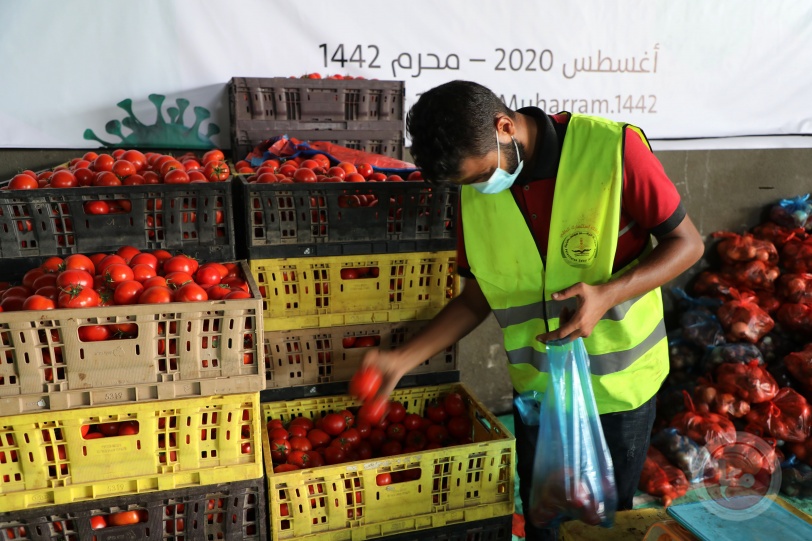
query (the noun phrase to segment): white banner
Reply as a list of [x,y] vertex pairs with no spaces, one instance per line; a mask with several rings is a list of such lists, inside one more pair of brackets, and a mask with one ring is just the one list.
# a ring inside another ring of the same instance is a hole
[[25,1],[0,0],[2,83],[0,87],[0,147],[82,148],[110,144],[149,146],[157,138],[171,146],[229,146],[229,123],[226,85],[232,76],[264,77],[295,76],[313,72],[405,81],[408,108],[422,91],[452,79],[469,79],[490,87],[513,108],[534,104],[549,112],[568,110],[637,123],[655,141],[677,140],[679,148],[778,146],[810,146],[812,130],[812,53],[812,3],[789,0],[767,2],[752,0],[625,0],[413,0],[401,3],[366,0],[287,2],[263,0],[119,0]]

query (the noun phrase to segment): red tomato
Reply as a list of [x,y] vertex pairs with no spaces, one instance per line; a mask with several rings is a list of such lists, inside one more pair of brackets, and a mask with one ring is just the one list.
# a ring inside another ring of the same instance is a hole
[[211,265],[204,265],[198,269],[194,277],[196,283],[204,287],[208,287],[219,284],[222,278],[219,270]]
[[57,275],[52,273],[48,273],[38,277],[34,281],[30,288],[35,292],[40,289],[46,287],[56,287],[56,283]]
[[251,454],[251,443],[249,442],[245,442],[241,444],[241,453],[244,454]]
[[396,455],[401,454],[402,450],[402,446],[400,442],[391,440],[384,443],[381,447],[380,452],[382,456],[392,456]]
[[337,166],[343,169],[348,175],[353,173],[357,173],[357,169],[354,164],[352,164],[348,162],[342,162],[337,165]]
[[437,424],[427,427],[426,434],[427,438],[430,442],[437,443],[441,445],[445,445],[448,441],[449,432],[444,426]]
[[102,529],[107,527],[107,523],[104,516],[99,515],[95,515],[90,518],[91,529],[94,530]]
[[383,373],[375,367],[371,366],[367,366],[359,369],[353,376],[349,384],[349,393],[357,399],[364,401],[374,396],[378,391],[383,381]]
[[125,282],[134,280],[134,274],[132,269],[128,265],[121,263],[118,263],[107,266],[103,273],[105,281],[112,286]]
[[273,463],[283,462],[287,461],[288,455],[292,449],[289,441],[281,438],[276,438],[270,441],[270,446]]
[[381,182],[385,181],[387,177],[385,174],[381,173],[373,173],[369,176],[368,180],[370,181]]
[[312,450],[313,446],[310,440],[305,437],[295,436],[289,439],[290,445],[292,450],[297,451],[308,451]]
[[444,423],[448,415],[446,411],[443,408],[436,400],[432,400],[429,404],[426,409],[426,417],[435,423],[440,424]]
[[62,170],[54,173],[50,178],[50,186],[53,188],[73,188],[79,186],[78,180],[72,172],[68,171]]
[[414,171],[409,174],[407,178],[407,180],[412,181],[422,181],[423,179],[422,173],[419,169],[418,171]]
[[163,162],[158,169],[160,176],[165,179],[166,175],[173,170],[180,170],[185,173],[183,166],[178,160],[170,159]]
[[401,423],[405,419],[406,415],[406,410],[402,403],[394,401],[389,404],[389,409],[387,419],[392,423]]
[[199,285],[193,282],[185,284],[175,291],[174,298],[175,302],[199,302],[208,300],[208,296],[205,290]]
[[358,420],[362,420],[374,425],[378,424],[384,417],[387,413],[389,402],[385,398],[375,397],[363,404],[359,410],[357,416]]
[[317,177],[315,172],[311,169],[301,167],[294,172],[293,177],[293,181],[301,183],[313,183],[317,181]]
[[273,472],[276,473],[282,473],[286,472],[293,471],[300,469],[299,467],[289,463],[285,463],[274,467]]
[[92,275],[86,271],[82,270],[66,270],[58,273],[56,280],[56,285],[61,289],[66,289],[73,286],[90,287],[94,287],[94,279]]
[[313,429],[314,425],[313,421],[306,417],[297,417],[291,420],[289,424],[289,428],[295,426],[302,426],[306,428],[304,429],[309,430]]
[[234,277],[225,277],[220,283],[226,285],[233,289],[240,289],[246,292],[249,292],[249,287],[246,281],[240,278]]
[[355,429],[358,430],[360,436],[363,441],[368,438],[371,432],[372,428],[371,424],[368,422],[359,420],[355,425]]
[[240,290],[233,290],[224,297],[226,300],[241,299],[248,299],[253,298],[251,294],[247,292]]
[[230,287],[224,284],[218,284],[210,287],[206,291],[208,296],[210,300],[222,300],[229,294],[233,291]]
[[344,178],[345,182],[365,182],[366,180],[361,174],[357,173],[350,173]]
[[205,164],[212,162],[223,161],[225,158],[224,154],[221,150],[217,149],[212,150],[208,151],[204,154],[201,161]]
[[[342,340],[342,346],[346,349],[352,348],[356,342],[356,338],[354,337],[344,337]],[[351,395],[352,394],[352,390],[350,390]]]
[[356,165],[357,172],[362,175],[365,179],[369,178],[374,172],[372,165],[368,163],[364,163]]
[[[45,271],[41,267],[37,267],[26,272],[22,280],[23,285],[31,290],[38,289],[34,285],[37,279],[43,276],[51,276],[45,274]],[[48,285],[47,283],[42,285]]]
[[392,484],[392,478],[390,473],[381,473],[376,476],[376,482],[377,486],[384,486]]
[[144,154],[137,150],[127,150],[121,155],[121,159],[129,162],[135,167],[136,171],[142,170],[147,164],[147,160]]
[[116,255],[122,258],[126,264],[131,264],[132,259],[137,255],[143,253],[138,248],[131,246],[122,246],[116,251]]
[[375,428],[371,430],[368,440],[373,449],[379,449],[382,445],[387,439],[385,430],[379,428]]
[[311,443],[313,448],[317,448],[328,445],[331,439],[327,433],[320,429],[312,429],[307,434],[307,439],[309,439]]
[[349,445],[353,447],[360,443],[361,439],[360,434],[358,430],[354,428],[349,428],[343,432],[339,435],[339,439],[345,440]]
[[49,257],[42,263],[41,268],[47,273],[58,273],[62,271],[62,267],[64,263],[63,259],[59,257]]
[[113,296],[113,300],[116,305],[128,305],[137,304],[142,293],[145,289],[141,282],[133,280],[129,280],[117,284]]
[[16,286],[6,289],[2,294],[2,298],[13,297],[27,297],[31,294],[31,290],[25,286]]
[[120,160],[115,161],[112,167],[112,172],[120,179],[124,179],[129,176],[135,174],[137,171],[135,166],[130,162],[126,160],[118,159]]
[[342,182],[346,178],[347,172],[341,167],[336,166],[330,168],[327,172],[327,176],[334,177],[338,177]]
[[96,264],[96,273],[99,275],[104,275],[108,267],[115,264],[121,264],[126,265],[126,261],[122,257],[115,254],[111,254],[104,257],[100,262]]
[[392,440],[403,442],[406,436],[406,431],[403,425],[399,423],[391,423],[387,429],[387,436]]
[[408,431],[417,430],[421,428],[423,424],[423,420],[421,416],[417,414],[411,413],[412,414],[407,414],[403,421],[404,426]]
[[323,452],[325,463],[329,465],[333,465],[341,463],[346,460],[346,454],[345,450],[340,447],[335,447],[331,446],[324,449]]
[[[407,446],[411,448],[417,450],[423,450],[428,442],[426,436],[422,431],[416,430],[412,430],[407,433],[405,440]],[[392,424],[390,427],[391,430],[391,426],[397,426]]]
[[120,186],[122,185],[121,181],[115,174],[109,171],[98,172],[91,185],[94,186]]
[[55,304],[53,300],[37,294],[27,297],[22,306],[22,310],[35,310],[33,311],[50,310],[55,309]]
[[141,518],[139,513],[135,509],[130,511],[122,511],[108,515],[107,522],[109,526],[119,526],[130,525],[139,523]]
[[78,336],[80,341],[85,342],[104,341],[109,339],[111,335],[111,332],[108,326],[102,325],[89,325],[85,326],[78,327]]
[[137,303],[144,304],[153,304],[168,303],[172,302],[172,290],[167,287],[154,286],[146,288],[141,294]]
[[95,290],[90,287],[73,286],[68,289],[62,291],[58,297],[57,304],[60,308],[85,308],[98,306],[101,300],[100,296]]
[[164,273],[168,274],[172,272],[184,272],[192,276],[197,271],[199,266],[197,261],[185,255],[177,255],[165,260],[162,267]]
[[113,437],[118,435],[119,431],[119,423],[112,422],[114,423],[99,423],[97,426],[98,431],[107,437]]
[[188,273],[180,271],[173,271],[166,274],[164,278],[166,279],[167,286],[173,289],[178,289],[184,285],[188,284],[193,283],[193,277]]
[[310,457],[306,452],[302,451],[298,451],[292,450],[288,456],[287,463],[294,465],[300,468],[305,468],[309,467],[310,463]]
[[129,263],[133,268],[138,265],[146,265],[157,271],[158,265],[158,259],[153,254],[141,252],[135,255],[130,259]]
[[157,286],[164,287],[168,287],[165,277],[159,276],[147,279],[142,285],[146,289]]
[[290,436],[289,432],[285,429],[281,427],[272,428],[271,429],[269,425],[268,434],[270,439],[275,439],[279,438],[283,439],[288,440]]
[[87,167],[74,169],[73,173],[77,180],[79,186],[88,186],[92,185],[94,178],[95,180],[96,173]]
[[206,162],[203,172],[206,178],[211,182],[225,181],[230,177],[231,173],[229,167],[225,161],[215,161]]
[[447,428],[450,435],[457,439],[462,439],[472,435],[472,426],[471,422],[468,418],[461,416],[455,416],[450,419],[447,424]]
[[8,184],[8,190],[28,190],[35,189],[39,188],[39,184],[37,180],[25,174],[16,174]]
[[139,424],[135,421],[121,422],[118,432],[118,436],[135,435],[139,433]]
[[95,275],[95,266],[90,258],[81,254],[73,254],[64,259],[64,264],[65,270],[82,270],[87,272],[91,275]]
[[447,413],[449,415],[453,417],[462,415],[466,413],[466,408],[462,394],[455,392],[450,392],[443,398],[443,407]]
[[387,182],[402,182],[403,180],[401,176],[397,175],[389,175],[386,179]]
[[157,277],[155,269],[151,266],[143,264],[131,265],[133,275],[133,279],[138,282],[143,283],[152,278]]
[[305,437],[308,433],[308,429],[301,425],[293,425],[288,428],[289,429],[290,437]]
[[35,290],[34,294],[43,296],[52,300],[56,301],[60,292],[60,290],[55,286],[44,286],[39,288]]
[[347,429],[346,418],[336,413],[330,413],[324,417],[322,429],[328,434],[332,436],[337,436]]
[[164,184],[186,184],[190,183],[191,179],[188,173],[183,169],[173,169],[168,171],[164,177]]

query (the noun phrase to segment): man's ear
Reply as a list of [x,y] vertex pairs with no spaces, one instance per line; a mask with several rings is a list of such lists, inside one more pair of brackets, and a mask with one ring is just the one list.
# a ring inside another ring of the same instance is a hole
[[500,135],[504,134],[510,137],[515,136],[516,130],[516,126],[514,120],[505,114],[499,113],[496,117],[494,121],[496,130]]

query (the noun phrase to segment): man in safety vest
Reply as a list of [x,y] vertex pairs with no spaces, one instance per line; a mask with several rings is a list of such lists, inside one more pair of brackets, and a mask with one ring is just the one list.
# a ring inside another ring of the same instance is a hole
[[[377,365],[387,375],[382,393],[389,395],[401,377],[422,362],[466,336],[493,312],[502,329],[514,391],[545,390],[548,379],[545,341],[583,337],[591,362],[592,382],[606,440],[613,460],[620,509],[630,509],[645,459],[655,414],[655,395],[668,372],[669,363],[660,286],[675,278],[700,259],[704,249],[702,238],[685,212],[675,188],[652,153],[645,136],[637,127],[596,117],[565,113],[549,115],[534,106],[512,112],[493,92],[473,82],[454,81],[425,92],[407,114],[413,159],[427,180],[461,185],[457,271],[466,278],[462,292],[411,341],[396,350],[368,352],[364,363]],[[538,427],[525,426],[515,413],[520,495],[527,515]],[[555,539],[556,531],[536,528],[526,523],[527,539]]]

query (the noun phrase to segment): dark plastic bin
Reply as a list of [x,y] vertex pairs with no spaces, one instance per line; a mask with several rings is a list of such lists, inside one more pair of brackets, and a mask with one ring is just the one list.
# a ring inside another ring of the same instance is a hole
[[[246,211],[237,224],[238,234],[247,249],[242,258],[255,259],[416,252],[433,252],[456,249],[456,240],[458,188],[451,186],[434,186],[421,182],[284,184],[255,184],[241,178],[237,181],[237,204]],[[353,207],[353,196],[373,197],[374,205]]]
[[[205,260],[236,260],[232,184],[230,180],[225,182],[176,185],[159,184],[102,188],[82,188],[0,191],[0,258],[28,258],[114,251],[123,245],[131,245],[143,250],[162,249],[189,254]],[[86,214],[84,206],[85,202],[123,200],[132,204],[128,213],[98,215]]]
[[232,152],[235,160],[243,158],[260,142],[277,135],[287,135],[305,141],[326,141],[351,148],[402,159],[405,85],[404,81],[384,81],[357,79],[347,80],[282,78],[249,78],[235,77],[229,82]]
[[[41,541],[54,539],[107,541],[137,539],[146,541],[195,540],[216,539],[230,541],[252,540],[261,541],[268,539],[266,512],[267,508],[264,477],[253,480],[158,492],[151,492],[119,498],[111,498],[4,513],[0,513],[0,541]],[[147,510],[148,521],[130,525],[108,527],[96,530],[91,530],[91,517],[126,510]]]

